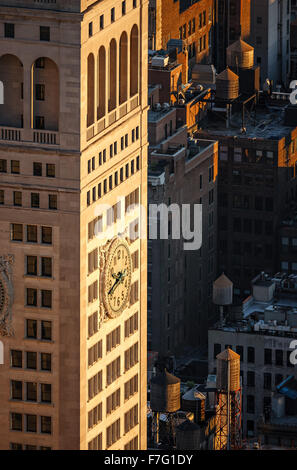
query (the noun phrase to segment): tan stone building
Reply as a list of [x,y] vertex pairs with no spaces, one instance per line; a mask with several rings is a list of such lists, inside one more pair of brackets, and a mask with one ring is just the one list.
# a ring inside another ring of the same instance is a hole
[[[137,201],[147,208],[147,2],[143,0],[110,1],[78,0],[13,0],[9,2],[0,0],[0,80],[4,85],[4,102],[0,108],[0,339],[4,346],[4,365],[0,365],[0,449],[105,449],[116,450],[146,448],[146,323],[146,273],[147,269],[146,240],[134,235],[140,222]],[[107,230],[116,227],[120,217],[123,222],[121,239]]]

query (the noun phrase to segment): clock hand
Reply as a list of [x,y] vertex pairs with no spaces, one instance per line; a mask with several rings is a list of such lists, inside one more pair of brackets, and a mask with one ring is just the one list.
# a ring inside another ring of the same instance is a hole
[[114,284],[111,288],[109,292],[108,293],[109,295],[113,294],[115,290],[121,282],[122,284],[124,280],[124,279],[127,275],[127,271],[126,269],[122,272],[123,271],[119,271],[117,275],[113,274],[112,276],[117,279],[116,280]]
[[120,272],[116,273],[118,274],[112,274],[112,277],[116,279],[115,283],[114,284],[111,288],[108,293],[109,295],[113,294],[114,291],[116,287],[120,281]]

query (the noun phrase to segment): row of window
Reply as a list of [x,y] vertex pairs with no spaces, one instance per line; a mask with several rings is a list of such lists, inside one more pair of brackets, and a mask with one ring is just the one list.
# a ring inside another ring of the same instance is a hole
[[[106,447],[108,448],[120,439],[121,435],[120,430],[120,419],[117,419],[112,425],[107,428],[106,433]],[[124,430],[125,434],[135,427],[139,423],[138,414],[138,405],[136,405],[124,415]],[[130,442],[128,446],[135,445],[135,441],[132,445]]]
[[[4,37],[12,39],[15,38],[15,24],[13,23],[4,23]],[[39,29],[39,37],[40,41],[50,41],[50,27],[46,26],[40,26]]]
[[[263,364],[266,365],[284,366],[285,365],[288,367],[294,367],[290,361],[290,357],[291,351],[286,351],[278,349],[273,350],[269,348],[265,348],[263,352]],[[244,352],[245,348],[243,346],[237,345],[235,349],[237,353],[241,358],[241,362],[255,363],[255,348],[251,346],[246,347],[246,356]],[[214,343],[214,360],[219,353],[220,353],[222,349],[222,345],[218,343]],[[233,345],[225,345],[225,350],[229,347],[233,350]]]
[[42,244],[51,245],[52,243],[52,227],[40,226],[34,225],[11,224],[11,240],[20,242],[25,241],[28,243],[38,243]]
[[11,393],[10,398],[13,400],[28,401],[32,402],[45,403],[52,403],[52,388],[51,384],[43,383],[39,384],[35,382],[24,382],[16,380],[10,380],[10,387]]
[[52,291],[50,290],[39,290],[35,288],[27,288],[26,291],[26,305],[32,307],[52,308]]
[[41,257],[35,256],[29,255],[31,256],[26,256],[26,274],[32,276],[48,277],[52,277],[52,258],[48,257]]
[[16,368],[24,368],[32,370],[47,371],[52,371],[52,361],[50,353],[46,353],[31,351],[11,350],[10,353],[10,363],[11,367]]
[[[114,6],[110,11],[110,22],[111,24],[115,22],[116,19],[115,8]],[[99,31],[102,31],[104,28],[104,14],[101,14],[99,18]],[[93,22],[90,22],[88,26],[88,31],[89,37],[92,37],[94,33],[94,27]],[[126,15],[126,0],[123,0],[121,4],[121,12],[122,16]],[[132,5],[134,10],[137,6],[137,0],[132,0]]]
[[[88,450],[101,450],[103,449],[102,444],[102,433],[100,433],[100,434],[91,440],[88,444]],[[138,450],[138,436],[136,436],[127,443],[124,448],[125,451],[132,450]],[[116,433],[117,428],[117,424],[114,428],[114,433]],[[109,439],[113,439],[113,436],[109,434]],[[116,434],[114,437],[116,439]],[[112,430],[109,432],[112,433]]]
[[25,335],[27,339],[34,339],[50,341],[52,340],[52,323],[51,321],[41,320],[42,321],[31,319],[26,319],[25,326],[26,332],[25,330]]
[[[179,38],[182,39],[186,39],[186,37],[191,35],[195,32],[196,28],[196,19],[195,17],[188,21],[188,24],[185,24],[179,28]],[[198,28],[200,29],[206,25],[206,11],[204,10],[203,12],[199,14],[198,21]],[[209,13],[209,19],[211,22],[211,10]]]
[[[20,191],[13,191],[13,205],[16,207],[23,207],[23,193]],[[53,194],[49,194],[48,197],[48,207],[46,207],[50,210],[57,210],[58,206],[57,197],[57,195]],[[31,208],[40,208],[40,194],[38,193],[31,193]],[[3,205],[5,204],[5,198],[6,200],[5,192],[4,190],[0,190],[0,204]]]
[[[90,304],[97,300],[98,298],[98,288],[99,284],[97,279],[95,282],[88,286],[88,303]],[[130,292],[130,305],[132,305],[138,301],[139,299],[139,288],[138,281],[136,281],[131,285]]]
[[274,151],[264,150],[256,150],[251,148],[231,147],[221,145],[219,151],[219,158],[223,161],[227,161],[229,156],[232,161],[239,163],[243,162],[250,163],[273,163],[274,155]]
[[[88,381],[88,400],[91,400],[103,390],[103,375],[102,370],[92,376]],[[109,364],[106,367],[106,387],[113,383],[116,379],[120,377],[121,373],[121,357],[119,356]],[[125,351],[124,360],[125,372],[126,372],[139,362],[138,346],[138,342]]]
[[[109,149],[109,157],[112,158],[118,153],[118,143],[116,140],[114,143],[110,144]],[[95,156],[88,160],[87,166],[88,174],[89,174],[96,169],[96,158]],[[127,133],[121,137],[120,141],[120,145],[121,151],[128,147],[129,143],[129,137]],[[139,139],[139,126],[135,127],[137,128],[131,130],[131,143],[133,143]],[[107,153],[105,148],[104,150],[99,152],[98,165],[100,166],[106,162],[106,157]]]
[[52,418],[49,416],[40,416],[29,414],[23,414],[13,412],[10,414],[11,430],[16,431],[21,431],[37,433],[37,432],[47,434],[52,434]]
[[[233,232],[242,233],[240,232],[247,233],[252,233],[252,227],[254,224],[254,233],[260,235],[261,235],[264,231],[266,235],[272,236],[273,232],[272,228],[273,226],[271,221],[264,222],[263,220],[257,219],[251,220],[253,219],[243,219],[239,217],[235,217],[232,221]],[[228,216],[219,216],[219,230],[228,230]]]
[[[138,331],[138,312],[137,312],[126,320],[124,326],[125,334],[125,338],[129,337],[137,331]],[[120,332],[119,327],[106,337],[106,350],[107,354],[110,351],[120,343]],[[88,319],[88,336],[89,338],[99,331],[98,313],[94,312]],[[89,361],[89,365],[91,365],[95,362],[102,357],[102,345],[97,346],[97,350],[94,349],[90,354],[90,359],[96,357],[97,357],[96,361],[90,362]],[[96,345],[89,349],[89,351],[96,346]]]
[[[92,240],[97,234],[103,232],[103,214],[95,218],[90,222],[88,224],[88,240]],[[125,213],[133,211],[137,207],[139,203],[139,187],[137,189],[128,194],[125,198]],[[116,223],[117,220],[121,218],[121,201],[119,201],[107,211],[106,216],[106,223],[109,227],[112,223]]]
[[116,187],[131,175],[132,176],[135,172],[140,170],[140,159],[138,155],[135,159],[131,160],[130,164],[128,163],[118,171],[113,174],[109,176],[109,178],[104,179],[103,183],[99,183],[97,187],[93,187],[92,190],[87,192],[87,206],[99,199],[109,191]]
[[32,445],[28,444],[24,445],[20,443],[10,443],[10,450],[43,450],[47,451],[51,450],[51,447],[45,446],[40,446]]
[[[20,165],[20,161],[18,160],[11,160],[10,163],[10,173],[13,174],[20,174],[21,172]],[[43,166],[41,162],[33,162],[33,176],[43,176]],[[56,176],[55,165],[56,164],[52,164],[46,163],[45,177],[49,177],[53,178]],[[7,173],[8,169],[7,162],[8,161],[4,159],[0,159],[0,173]]]

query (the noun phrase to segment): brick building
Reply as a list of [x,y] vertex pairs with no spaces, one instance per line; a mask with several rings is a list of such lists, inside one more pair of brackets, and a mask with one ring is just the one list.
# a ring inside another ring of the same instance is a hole
[[149,48],[155,50],[166,49],[169,39],[182,39],[185,43],[189,56],[189,63],[190,69],[195,62],[200,63],[211,63],[212,57],[212,34],[213,12],[213,0],[202,0],[198,1],[180,0],[153,0],[149,5]]
[[218,226],[219,240],[218,252],[220,272],[224,271],[234,283],[234,293],[242,297],[250,292],[250,280],[258,271],[275,272],[278,268],[279,249],[278,228],[285,212],[289,209],[291,202],[296,200],[297,173],[296,169],[297,153],[297,127],[284,124],[282,110],[283,100],[272,99],[278,96],[273,94],[270,100],[271,110],[257,104],[255,113],[242,115],[242,110],[234,111],[228,126],[225,120],[214,111],[209,111],[207,119],[201,123],[196,137],[219,140],[219,171],[218,182],[219,222]]
[[[202,204],[202,247],[198,250],[184,250],[184,240],[172,239],[171,230],[169,239],[149,239],[148,244],[148,349],[166,355],[179,355],[188,348],[205,345],[208,327],[213,323],[213,307],[211,301],[211,287],[217,273],[216,265],[217,173],[217,143],[210,140],[188,141],[186,126],[177,126],[177,108],[151,109],[148,116],[149,136],[149,153],[150,157],[148,191],[150,204],[179,204]],[[175,215],[169,213],[169,228]]]
[[234,42],[239,39],[249,42],[251,30],[251,0],[215,0],[215,15],[214,26],[215,30],[214,37],[214,62],[218,72],[222,71],[226,66],[226,48]]

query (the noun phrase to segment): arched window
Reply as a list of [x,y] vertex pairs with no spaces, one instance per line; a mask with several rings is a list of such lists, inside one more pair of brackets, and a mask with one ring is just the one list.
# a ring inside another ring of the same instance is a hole
[[[23,65],[17,57],[9,54],[4,54],[0,59],[0,75],[3,86],[4,103],[1,105],[0,124],[2,126],[21,128],[23,127],[23,80],[24,82],[23,73]],[[1,100],[2,96],[0,96],[0,104]]]
[[110,43],[109,50],[109,99],[108,110],[110,111],[116,108],[116,95],[117,73],[117,47],[115,39],[112,39]]
[[33,66],[33,94],[32,98],[33,112],[32,114],[33,118],[32,127],[35,129],[44,129],[54,131],[58,131],[59,127],[59,71],[55,62],[49,58],[41,57],[34,62]]
[[130,42],[130,97],[138,93],[139,79],[139,38],[138,29],[137,25],[134,25],[131,31]]
[[119,103],[121,104],[127,101],[127,96],[128,92],[127,88],[128,84],[127,81],[128,71],[127,67],[128,57],[128,40],[127,33],[123,32],[120,39],[120,66],[119,78],[120,82],[119,93]]
[[94,101],[95,97],[94,86],[94,79],[95,67],[94,58],[93,54],[89,54],[87,64],[87,127],[91,126],[94,122]]
[[97,119],[98,119],[102,118],[105,114],[106,88],[106,55],[104,46],[101,46],[99,50],[98,59],[98,102]]

